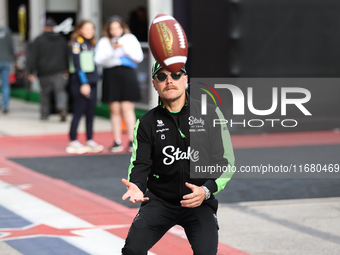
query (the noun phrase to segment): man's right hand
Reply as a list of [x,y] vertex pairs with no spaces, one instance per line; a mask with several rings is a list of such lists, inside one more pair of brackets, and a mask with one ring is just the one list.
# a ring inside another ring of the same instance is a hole
[[144,195],[142,191],[138,188],[138,186],[131,182],[125,179],[123,179],[121,180],[124,185],[128,187],[128,191],[123,195],[122,200],[126,200],[128,197],[130,203],[143,202],[150,199],[148,197],[144,197]]

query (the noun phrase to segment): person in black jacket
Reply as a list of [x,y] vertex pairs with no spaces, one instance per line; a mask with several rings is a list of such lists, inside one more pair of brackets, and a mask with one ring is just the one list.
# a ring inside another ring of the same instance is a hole
[[[100,152],[104,149],[103,145],[96,143],[93,139],[93,124],[97,99],[97,83],[99,76],[94,60],[95,34],[95,28],[93,23],[87,20],[82,20],[77,23],[74,31],[71,36],[70,43],[70,53],[71,57],[70,70],[70,88],[73,99],[73,118],[71,124],[69,136],[70,136],[70,142],[66,149],[66,153],[79,154],[83,154],[88,152],[92,152],[96,153]],[[84,114],[86,117],[86,133],[87,141],[85,146],[77,140],[77,132],[79,121]]]
[[213,126],[213,119],[220,119],[224,117],[218,107],[209,105],[206,116],[200,113],[201,106],[200,102],[190,98],[186,91],[188,79],[184,68],[178,73],[170,73],[155,61],[152,70],[153,85],[159,95],[159,105],[148,112],[138,120],[135,127],[132,153],[128,176],[128,180],[122,179],[123,183],[128,189],[121,199],[125,200],[129,198],[130,203],[142,202],[141,207],[130,228],[122,253],[143,255],[172,227],[177,224],[181,225],[184,229],[195,255],[211,255],[217,253],[218,239],[218,228],[216,216],[218,202],[213,196],[224,188],[226,184],[231,178],[232,172],[221,173],[216,175],[194,175],[193,169],[201,164],[218,165],[222,167],[234,167],[234,156],[229,133],[226,125]]
[[40,81],[41,95],[40,103],[41,105],[41,120],[47,120],[50,113],[50,99],[52,91],[54,92],[56,107],[60,114],[60,121],[66,121],[67,111],[67,103],[68,97],[65,89],[68,81],[68,65],[69,61],[68,54],[68,47],[67,42],[64,37],[60,34],[52,32],[57,23],[52,18],[47,18],[45,24],[44,33],[36,38],[32,46],[29,56],[29,73],[28,77],[31,82],[33,82],[35,78],[34,74],[36,71]]

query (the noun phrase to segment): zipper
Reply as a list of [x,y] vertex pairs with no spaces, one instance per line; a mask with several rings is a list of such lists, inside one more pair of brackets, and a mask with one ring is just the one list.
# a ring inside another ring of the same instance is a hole
[[[181,166],[179,170],[180,172],[180,202],[183,198],[184,190],[184,185],[185,187],[184,181],[185,161],[180,161]],[[180,127],[181,122],[180,121],[180,115],[178,118],[178,123],[176,123],[178,127],[178,130],[182,139],[184,139],[183,141],[186,148],[186,137],[181,130]]]
[[[183,198],[183,193],[184,187],[183,187],[185,184],[182,185],[184,177],[183,178],[184,172],[184,165],[183,167],[184,162],[179,161],[178,163],[180,164],[179,170],[178,170],[180,175],[179,192],[179,200],[180,202]],[[179,115],[178,121],[179,123],[177,123],[177,121],[175,119],[166,108],[164,108],[167,112],[177,128],[179,135],[177,139],[178,143],[178,145],[179,147],[181,143],[181,139],[184,139],[186,138],[185,134],[181,131],[180,127],[180,117]],[[186,145],[185,140],[184,140],[184,144]]]
[[180,128],[178,128],[178,130],[182,138],[186,138],[186,137],[182,132]]

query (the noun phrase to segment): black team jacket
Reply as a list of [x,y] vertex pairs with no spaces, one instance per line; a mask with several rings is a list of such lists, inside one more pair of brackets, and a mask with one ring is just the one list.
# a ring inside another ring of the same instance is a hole
[[[198,186],[204,185],[209,189],[211,193],[215,194],[222,190],[230,179],[232,174],[230,171],[211,174],[204,171],[209,166],[230,167],[234,165],[234,156],[231,142],[229,132],[226,125],[217,125],[213,128],[213,120],[224,118],[222,112],[216,106],[208,105],[208,111],[206,115],[201,115],[200,111],[201,107],[200,102],[193,99],[187,95],[187,100],[185,105],[180,112],[172,113],[161,103],[156,107],[149,111],[136,122],[134,133],[133,150],[130,162],[128,177],[129,181],[136,184],[145,194],[147,189],[160,198],[172,204],[179,205],[184,195],[193,192],[185,186],[185,181]],[[202,174],[194,171],[200,169],[203,171]],[[190,170],[196,175],[190,176]],[[212,194],[211,198],[215,198]]]

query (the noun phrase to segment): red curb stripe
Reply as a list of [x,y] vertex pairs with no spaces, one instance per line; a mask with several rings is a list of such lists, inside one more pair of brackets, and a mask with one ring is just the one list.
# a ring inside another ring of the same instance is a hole
[[[234,149],[249,148],[278,147],[301,146],[323,145],[340,144],[340,132],[332,131],[315,131],[311,132],[276,133],[269,134],[243,135],[232,135],[231,138]],[[8,136],[0,137],[0,156],[9,157],[42,157],[65,156],[71,156],[64,151],[68,143],[68,136],[63,134],[58,135],[25,136]],[[105,150],[99,154],[111,154],[108,149],[112,144],[112,132],[97,132],[95,135],[95,140],[99,143],[105,145]],[[123,146],[127,147],[128,141],[126,134],[122,136]],[[79,135],[79,140],[83,142],[85,141],[85,134],[83,133]],[[93,153],[85,155],[94,155]]]

